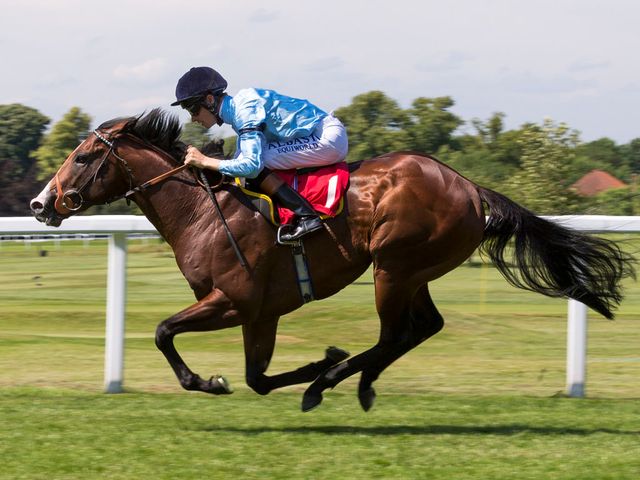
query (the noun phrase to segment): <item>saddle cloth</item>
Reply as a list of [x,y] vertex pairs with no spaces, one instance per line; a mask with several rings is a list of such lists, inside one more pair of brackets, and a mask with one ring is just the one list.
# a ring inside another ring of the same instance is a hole
[[[285,182],[303,196],[323,218],[336,216],[341,212],[344,206],[344,195],[349,185],[349,169],[346,162],[340,162],[335,164],[315,169],[294,170],[275,170],[274,173],[278,174]],[[236,183],[248,196],[255,207],[270,221],[275,225],[286,224],[290,223],[294,217],[294,213],[283,207],[276,205],[275,210],[271,199],[266,195],[256,191],[249,185],[242,187],[240,179],[235,178]]]

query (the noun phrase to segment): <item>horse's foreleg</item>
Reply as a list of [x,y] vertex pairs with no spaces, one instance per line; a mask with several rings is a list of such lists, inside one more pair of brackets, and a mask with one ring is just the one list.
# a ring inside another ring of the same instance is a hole
[[253,390],[262,395],[266,395],[272,390],[286,386],[314,381],[324,371],[349,357],[349,353],[336,347],[328,347],[325,353],[325,358],[317,362],[310,363],[296,370],[272,376],[265,375],[273,354],[276,336],[278,317],[266,320],[262,318],[255,322],[243,325],[243,330],[246,364],[246,382]]
[[206,381],[190,370],[176,350],[174,344],[175,335],[186,332],[205,331],[211,331],[240,325],[244,322],[230,300],[219,290],[215,289],[208,295],[195,304],[176,314],[160,323],[156,330],[156,344],[165,356],[175,373],[181,385],[188,390],[197,390],[214,394],[225,394],[232,392],[224,377],[212,377]]

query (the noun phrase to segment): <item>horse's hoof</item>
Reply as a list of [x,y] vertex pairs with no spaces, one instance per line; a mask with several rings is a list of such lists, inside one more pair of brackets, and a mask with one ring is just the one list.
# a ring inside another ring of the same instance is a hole
[[211,393],[218,394],[230,394],[234,392],[230,385],[226,378],[222,376],[212,376],[209,381],[211,389]]
[[314,394],[307,392],[303,395],[302,406],[301,406],[303,413],[311,410],[318,406],[323,400],[322,394]]
[[339,363],[345,360],[350,357],[350,353],[344,350],[334,346],[331,346],[326,349],[325,356],[335,364]]
[[365,412],[369,411],[372,406],[373,406],[376,396],[375,390],[373,388],[369,388],[358,392],[358,396],[361,406]]

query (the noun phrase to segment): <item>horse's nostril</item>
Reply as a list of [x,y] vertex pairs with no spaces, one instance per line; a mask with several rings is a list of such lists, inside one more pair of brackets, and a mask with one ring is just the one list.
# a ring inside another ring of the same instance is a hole
[[38,214],[43,212],[44,208],[44,206],[42,202],[36,199],[35,199],[30,202],[30,206],[31,210],[34,214]]

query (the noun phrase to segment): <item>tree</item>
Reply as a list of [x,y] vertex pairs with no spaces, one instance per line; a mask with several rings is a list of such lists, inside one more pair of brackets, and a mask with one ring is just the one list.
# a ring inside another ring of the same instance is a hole
[[441,147],[438,153],[438,157],[452,167],[475,182],[492,189],[502,190],[519,168],[520,164],[521,146],[519,141],[522,131],[516,130],[504,131],[504,124],[503,120],[505,116],[502,112],[496,112],[486,121],[475,118],[470,121],[475,130],[475,134],[468,133],[450,137],[449,146]]
[[29,200],[35,196],[43,187],[36,181],[37,166],[30,156],[31,152],[36,149],[49,122],[48,118],[33,108],[18,104],[0,105],[0,197],[2,201],[0,205],[0,216],[29,215]]
[[569,189],[570,185],[567,180],[567,172],[570,164],[575,157],[575,149],[579,142],[578,131],[570,130],[567,125],[562,123],[557,125],[550,119],[545,119],[542,125],[529,124],[524,126],[520,141],[522,149],[521,168],[511,183],[513,198],[539,214],[556,214],[573,213],[577,207],[577,197]]
[[191,122],[186,124],[182,127],[182,132],[179,139],[186,144],[195,146],[201,150],[204,146],[213,141],[223,141],[223,153],[225,158],[232,158],[236,150],[237,136],[233,136],[222,139],[218,139],[209,134],[207,129],[199,124]]
[[232,136],[223,139],[224,143],[223,149],[225,158],[234,158],[237,148],[237,136]]
[[200,124],[194,122],[190,122],[183,125],[180,137],[181,141],[188,145],[192,145],[199,149],[211,141],[211,137],[208,133],[208,130]]
[[[9,105],[0,105],[0,161],[3,165],[3,174],[20,176],[30,169],[32,163],[29,154],[38,147],[44,131],[51,120],[33,108],[18,104]],[[4,166],[5,162],[12,165]]]
[[467,148],[456,151],[443,148],[439,151],[438,158],[463,175],[479,185],[500,191],[504,188],[505,182],[506,184],[514,174],[517,168],[498,162],[488,149],[483,147]]
[[350,149],[346,161],[355,161],[380,155],[395,150],[407,149],[410,142],[410,138],[407,132],[401,128],[406,125],[407,119],[406,115],[394,100],[387,97],[382,91],[372,91],[367,93],[356,96],[350,105],[336,110],[335,114],[347,127]]
[[476,130],[480,145],[486,147],[495,162],[502,163],[511,166],[518,167],[520,163],[520,159],[522,152],[519,140],[522,130],[515,130],[503,131],[505,114],[501,112],[496,112],[486,121],[474,118],[471,122]]
[[610,189],[600,193],[590,200],[591,205],[588,212],[589,214],[612,215],[634,215],[639,213],[638,206],[638,198],[632,192],[632,187],[625,187],[621,188]]
[[631,174],[640,174],[640,138],[635,138],[628,143],[619,147],[619,151],[624,163],[628,167]]
[[87,137],[91,120],[90,116],[84,113],[77,107],[72,107],[62,118],[60,121],[53,125],[51,132],[46,135],[41,145],[32,155],[39,165],[38,179],[42,180],[51,176],[55,173],[63,162],[83,140]]
[[404,127],[409,136],[409,143],[408,148],[429,154],[436,154],[441,147],[449,145],[454,131],[465,122],[447,110],[454,106],[454,102],[449,96],[432,98],[421,97],[412,101],[412,107],[406,111],[408,121]]

